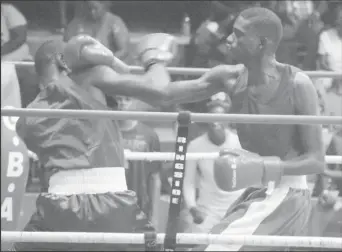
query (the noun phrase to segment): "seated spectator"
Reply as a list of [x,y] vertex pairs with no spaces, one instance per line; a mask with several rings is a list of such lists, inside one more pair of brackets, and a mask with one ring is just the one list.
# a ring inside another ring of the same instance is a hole
[[[160,198],[161,188],[160,176],[161,162],[157,161],[142,161],[128,161],[126,169],[126,180],[128,189],[137,193],[138,200],[138,204],[143,211],[148,217],[151,222],[156,226],[158,221],[158,210]],[[160,144],[158,135],[152,128],[138,121],[130,120],[125,120],[123,121],[119,121],[119,126],[122,132],[124,148],[134,152],[160,152]],[[118,110],[127,111],[136,110],[135,102],[132,98],[119,96],[117,98]]]
[[[184,193],[184,199],[185,207],[181,213],[180,232],[202,233],[206,233],[223,218],[230,205],[242,194],[243,190],[232,192],[225,192],[219,189],[215,182],[213,170],[214,160],[188,160],[186,164],[186,168],[183,187]],[[241,148],[237,134],[229,128],[219,123],[210,124],[206,133],[198,137],[191,142],[188,147],[188,153],[194,152],[199,153],[218,152],[223,149],[228,148]],[[210,104],[207,112],[214,113],[227,113],[226,109],[216,102]]]
[[[5,3],[1,3],[1,61],[32,61],[32,57],[29,51],[29,48],[27,44],[27,23],[26,19],[18,9],[11,4]],[[17,64],[15,67],[20,87],[21,103],[22,107],[26,107],[35,98],[39,91],[36,75],[33,67],[31,66]]]
[[[237,14],[239,11],[238,7],[242,7],[240,5],[236,4],[232,6],[222,3],[222,1],[212,1],[210,8],[210,12],[207,18],[200,25],[191,39],[187,52],[186,61],[186,65],[190,67],[208,67],[210,68],[220,64],[232,64],[231,57],[227,57],[227,48],[221,44],[221,40],[227,37],[232,30],[232,26]],[[218,37],[218,34],[223,35]]]
[[28,45],[26,44],[27,40],[27,23],[26,19],[20,11],[15,7],[11,4],[7,3],[1,3],[1,60],[14,61],[31,60],[32,58],[30,54]]
[[[341,56],[342,54],[342,5],[338,5],[335,9],[334,16],[334,22],[332,27],[326,30],[321,33],[319,38],[318,57],[318,69],[322,70],[331,71],[341,72],[342,66],[342,60]],[[319,78],[316,82],[316,87],[322,98],[325,102],[325,109],[327,115],[331,115],[342,116],[342,110],[340,105],[342,102],[342,83],[340,79],[334,78]]]
[[67,26],[64,36],[64,40],[67,41],[72,37],[79,34],[86,34],[95,38],[107,47],[120,59],[127,62],[129,42],[129,32],[124,22],[119,16],[113,14],[109,11],[110,1],[84,1],[77,4],[75,16],[71,22]]
[[320,16],[316,10],[315,5],[313,1],[270,1],[268,7],[272,9],[280,18],[282,20],[283,28],[283,38],[279,45],[276,56],[279,61],[287,64],[291,64],[297,66],[307,69],[314,69],[313,61],[314,63],[315,53],[317,46],[318,35],[323,26]]

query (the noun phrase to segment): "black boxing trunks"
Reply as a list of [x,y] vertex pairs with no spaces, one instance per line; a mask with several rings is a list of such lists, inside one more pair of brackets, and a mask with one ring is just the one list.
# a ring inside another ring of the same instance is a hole
[[[26,226],[24,231],[32,232],[36,231],[41,232],[89,232],[132,233],[136,232],[141,233],[154,230],[147,219],[147,218],[137,205],[137,197],[133,191],[124,190],[124,186],[125,181],[120,185],[121,178],[119,169],[115,170],[109,168],[96,168],[84,170],[64,171],[57,173],[51,177],[50,181],[49,192],[40,194],[36,203],[37,209]],[[64,243],[20,243],[14,243],[13,250],[18,251],[116,251],[134,250],[143,251],[144,249],[143,245],[121,244],[100,244]],[[81,180],[79,184],[72,184],[75,178]],[[106,183],[112,178],[113,186]],[[80,179],[81,173],[85,179]],[[106,176],[100,178],[101,173]],[[113,177],[115,173],[120,176]],[[97,178],[94,171],[98,174]],[[123,176],[124,171],[122,167]],[[88,193],[81,193],[85,191]]]

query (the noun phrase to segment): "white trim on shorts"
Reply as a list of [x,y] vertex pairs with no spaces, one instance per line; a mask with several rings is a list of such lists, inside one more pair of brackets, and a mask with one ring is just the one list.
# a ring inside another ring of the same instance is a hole
[[[278,188],[273,191],[271,195],[268,196],[263,200],[259,202],[254,202],[249,206],[247,211],[244,216],[234,221],[224,230],[219,234],[234,235],[252,235],[257,229],[261,223],[279,207],[287,196],[290,188]],[[239,251],[243,245],[228,245],[212,244],[206,247],[205,251]]]
[[121,167],[108,167],[104,168],[96,168],[73,170],[66,170],[60,171],[52,175],[49,181],[49,186],[48,193],[68,195],[77,194],[94,194],[112,192],[119,192],[126,191],[127,187],[125,173],[125,168]]

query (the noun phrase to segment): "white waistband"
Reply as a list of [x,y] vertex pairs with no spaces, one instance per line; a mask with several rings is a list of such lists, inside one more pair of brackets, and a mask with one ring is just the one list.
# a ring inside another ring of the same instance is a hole
[[91,194],[111,192],[118,192],[127,190],[127,187],[125,173],[125,169],[122,167],[112,167],[108,168],[98,168],[75,170],[70,170],[60,171],[50,177],[49,186],[48,193],[68,195],[75,194]]
[[296,189],[304,189],[304,190],[309,188],[307,183],[307,179],[306,176],[283,176],[280,183],[277,187],[278,188],[288,188],[290,187]]

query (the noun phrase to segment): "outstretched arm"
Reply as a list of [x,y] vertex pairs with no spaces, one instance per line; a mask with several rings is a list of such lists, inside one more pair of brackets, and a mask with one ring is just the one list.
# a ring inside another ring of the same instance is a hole
[[166,68],[160,64],[155,64],[143,75],[124,74],[119,75],[110,68],[105,66],[94,67],[93,71],[96,71],[96,74],[89,74],[93,76],[91,82],[100,89],[109,95],[120,95],[131,96],[143,101],[152,105],[168,105],[194,102],[204,100],[217,93],[222,91],[229,92],[233,88],[232,80],[238,76],[241,66],[219,66],[212,69],[201,77],[194,80],[179,81],[170,83],[170,78]]
[[92,85],[97,87],[108,95],[120,95],[131,96],[148,103],[152,105],[168,105],[180,103],[188,103],[206,99],[218,92],[224,91],[229,93],[232,88],[232,79],[236,78],[243,68],[243,65],[233,66],[226,66],[224,65],[215,67],[198,79],[171,83],[169,74],[164,65],[172,59],[175,52],[175,48],[174,38],[169,34],[149,34],[142,38],[136,49],[139,60],[147,70],[145,74],[141,75],[134,75],[129,73],[129,69],[127,65],[115,57],[110,50],[91,37],[87,36],[76,36],[67,43],[64,54],[64,58],[67,66],[72,70],[72,74],[75,79],[79,76],[84,76],[77,83]]
[[213,68],[198,79],[181,81],[178,81],[170,83],[167,89],[168,98],[167,101],[168,104],[175,104],[190,103],[204,100],[209,98],[213,95],[220,92],[227,92],[230,96],[233,90],[236,79],[243,69],[243,65],[221,65]]
[[[301,143],[304,149],[304,153],[300,156],[292,160],[284,161],[284,175],[307,175],[321,173],[324,171],[324,146],[323,142],[322,129],[321,125],[298,125],[298,129],[300,137]],[[312,82],[308,76],[300,72],[296,74],[295,80],[295,99],[296,111],[298,115],[312,115],[316,116],[319,114],[318,109],[318,100],[316,91]]]

